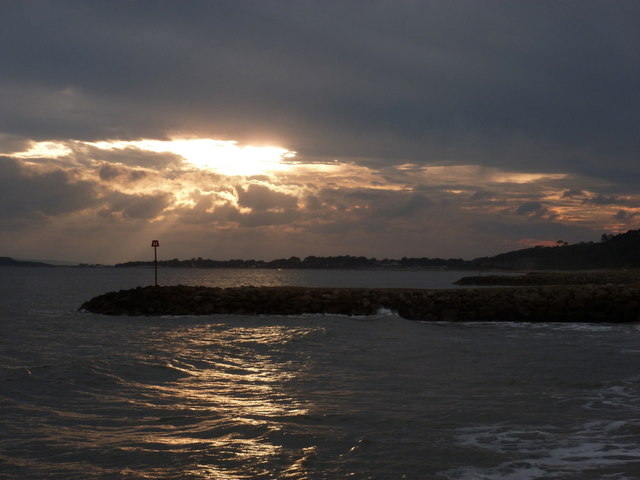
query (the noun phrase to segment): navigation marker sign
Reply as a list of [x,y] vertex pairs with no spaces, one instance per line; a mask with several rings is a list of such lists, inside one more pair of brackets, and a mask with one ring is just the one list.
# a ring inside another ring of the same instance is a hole
[[151,245],[154,249],[154,260],[155,280],[155,284],[156,288],[158,286],[157,271],[157,247],[159,247],[159,241],[157,240],[153,240]]

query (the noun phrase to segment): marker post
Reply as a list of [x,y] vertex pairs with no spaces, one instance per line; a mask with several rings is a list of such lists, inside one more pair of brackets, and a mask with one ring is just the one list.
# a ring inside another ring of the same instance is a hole
[[157,240],[153,240],[151,245],[154,249],[154,260],[155,280],[155,284],[156,288],[158,286],[157,267],[157,248],[159,245],[159,241]]

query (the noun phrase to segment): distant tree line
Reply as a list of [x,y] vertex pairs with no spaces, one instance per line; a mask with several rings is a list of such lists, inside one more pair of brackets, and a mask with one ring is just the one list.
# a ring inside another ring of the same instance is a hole
[[[445,268],[462,267],[466,262],[461,259],[421,258],[383,259],[369,258],[362,256],[341,255],[324,257],[316,256],[309,256],[302,259],[295,256],[268,261],[249,259],[212,260],[199,257],[186,260],[171,259],[158,261],[159,266],[174,267],[211,268],[254,268],[277,269],[345,269],[412,268]],[[124,263],[119,263],[115,267],[132,267],[153,265],[153,261],[132,261]]]
[[[631,230],[620,234],[603,234],[599,242],[584,242],[573,244],[560,240],[552,247],[540,246],[504,253],[491,257],[483,257],[472,260],[465,260],[458,258],[423,258],[380,259],[349,255],[333,256],[309,256],[302,259],[295,256],[267,261],[250,259],[212,260],[199,257],[186,260],[175,259],[158,261],[159,265],[167,267],[212,268],[254,268],[277,269],[457,269],[462,270],[505,269],[520,270],[543,269],[562,269],[567,270],[582,269],[629,268],[640,268],[640,230]],[[153,261],[131,261],[115,265],[118,267],[152,266]]]

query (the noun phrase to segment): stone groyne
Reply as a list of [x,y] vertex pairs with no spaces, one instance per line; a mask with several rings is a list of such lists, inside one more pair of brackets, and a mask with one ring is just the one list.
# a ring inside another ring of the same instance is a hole
[[381,309],[388,309],[407,319],[429,321],[601,322],[640,322],[640,284],[629,285],[578,285],[499,288],[431,290],[419,289],[344,288],[272,287],[246,287],[223,288],[180,286],[141,287],[103,294],[83,304],[79,309],[107,315],[201,315],[224,314],[251,315],[298,315],[308,313],[319,313],[353,315],[374,315]]
[[618,284],[640,284],[640,271],[634,270],[622,271],[624,270],[610,270],[608,271],[544,272],[540,271],[531,272],[524,274],[489,274],[464,277],[454,282],[456,285],[467,286],[522,286],[545,285],[595,285]]

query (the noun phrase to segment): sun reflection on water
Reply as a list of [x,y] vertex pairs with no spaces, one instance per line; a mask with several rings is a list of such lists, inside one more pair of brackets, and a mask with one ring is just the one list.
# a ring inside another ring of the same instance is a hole
[[151,394],[171,410],[171,414],[159,420],[166,428],[146,434],[146,442],[162,450],[192,450],[202,457],[187,473],[198,478],[227,479],[254,478],[267,475],[274,465],[286,473],[286,478],[308,478],[303,466],[314,451],[304,444],[296,445],[285,431],[290,425],[309,414],[309,404],[297,398],[288,385],[305,372],[304,358],[292,356],[292,349],[283,348],[289,343],[302,340],[315,329],[274,325],[244,327],[223,325],[209,326],[201,325],[188,330],[177,330],[164,338],[162,348],[173,350],[170,354],[174,359],[169,366],[181,374],[176,381],[150,385]]

